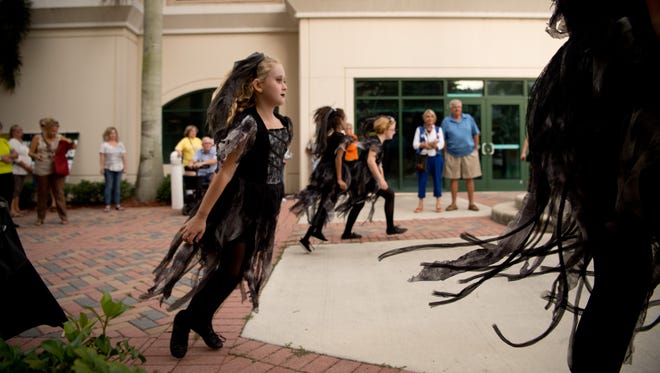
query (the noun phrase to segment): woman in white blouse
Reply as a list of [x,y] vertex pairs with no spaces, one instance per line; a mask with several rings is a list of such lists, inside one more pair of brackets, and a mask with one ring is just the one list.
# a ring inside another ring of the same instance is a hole
[[114,199],[116,210],[124,210],[120,203],[122,173],[126,171],[126,151],[123,143],[119,141],[118,130],[114,127],[108,127],[103,134],[103,142],[100,148],[100,172],[105,178],[105,190],[104,192],[105,206],[104,212],[110,212],[112,199]]
[[436,212],[442,212],[440,196],[442,195],[442,177],[444,162],[444,157],[442,153],[445,143],[442,128],[436,125],[437,117],[433,110],[428,109],[423,112],[423,118],[424,124],[420,126],[416,129],[413,141],[413,147],[418,154],[427,155],[426,171],[417,171],[418,179],[418,193],[419,203],[414,213],[418,213],[423,211],[423,203],[426,193],[426,188],[428,176],[431,175],[433,182],[433,195],[436,199]]
[[13,161],[12,170],[14,181],[14,186],[13,197],[11,203],[10,212],[12,217],[18,217],[23,215],[23,212],[20,210],[19,203],[26,176],[32,173],[32,160],[29,155],[29,147],[23,142],[22,138],[24,133],[22,128],[18,125],[15,124],[10,127],[9,135],[10,135],[9,143],[14,150],[18,153],[18,158]]

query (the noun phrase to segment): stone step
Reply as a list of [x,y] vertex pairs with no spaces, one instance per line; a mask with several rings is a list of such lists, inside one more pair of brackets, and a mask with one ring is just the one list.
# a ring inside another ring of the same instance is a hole
[[[492,207],[491,214],[491,218],[492,220],[501,224],[507,225],[515,218],[522,206],[526,193],[518,194],[513,201],[504,202],[496,205]],[[543,219],[548,219],[548,215],[544,215]],[[552,226],[552,220],[551,218],[550,227]]]
[[521,209],[522,208],[522,204],[527,193],[521,193],[515,197],[515,205],[517,209]]
[[508,225],[516,216],[519,210],[519,206],[517,200],[512,201],[504,202],[497,204],[492,207],[491,214],[491,219],[496,222],[504,225]]

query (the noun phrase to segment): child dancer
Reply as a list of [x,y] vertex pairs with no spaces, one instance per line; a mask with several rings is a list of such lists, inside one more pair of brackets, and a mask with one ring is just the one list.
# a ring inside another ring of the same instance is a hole
[[[368,198],[374,200],[378,197],[385,198],[386,234],[391,235],[405,233],[407,229],[395,226],[393,217],[395,194],[386,181],[382,166],[383,151],[382,146],[383,142],[392,139],[396,130],[396,121],[390,116],[380,116],[367,120],[363,130],[368,138],[360,145],[364,149],[352,171],[352,180],[349,198],[336,208],[340,214],[349,213],[342,239],[353,239],[362,238],[359,234],[352,232],[353,225]],[[373,206],[369,217],[373,215]]]
[[289,119],[276,113],[275,108],[284,104],[287,88],[284,68],[276,60],[261,53],[254,53],[244,59],[236,62],[230,74],[213,99],[208,110],[207,123],[216,134],[219,173],[213,178],[198,208],[175,236],[167,256],[155,270],[155,284],[143,297],[151,297],[162,294],[162,298],[168,298],[174,285],[198,261],[201,266],[199,281],[195,283],[192,290],[171,305],[170,309],[177,308],[190,299],[190,305],[175,316],[169,351],[176,358],[183,358],[187,352],[190,329],[198,333],[210,349],[222,348],[222,338],[212,329],[212,318],[217,309],[243,279],[247,281],[249,293],[254,309],[258,309],[258,297],[261,285],[270,274],[276,224],[282,199],[281,176],[283,158],[291,139],[291,124]]
[[348,169],[342,164],[346,147],[352,140],[343,133],[346,120],[344,111],[340,108],[333,108],[328,105],[315,110],[314,119],[316,126],[316,142],[312,147],[314,151],[313,156],[319,159],[319,163],[314,169],[311,176],[309,185],[303,190],[296,194],[297,202],[291,207],[291,211],[298,215],[305,211],[310,225],[305,235],[299,242],[309,253],[313,249],[309,240],[311,236],[324,241],[328,241],[322,232],[324,225],[331,219],[333,210],[341,193],[347,190],[349,184],[343,179],[351,177]]

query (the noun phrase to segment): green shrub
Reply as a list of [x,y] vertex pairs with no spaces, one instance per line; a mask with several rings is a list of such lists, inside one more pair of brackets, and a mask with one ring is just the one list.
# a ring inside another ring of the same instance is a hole
[[[104,204],[104,198],[105,182],[93,182],[85,180],[81,180],[78,184],[65,184],[65,194],[67,202],[78,205],[87,205]],[[120,189],[120,194],[122,201],[133,196],[135,189],[134,185],[122,179]]]
[[156,198],[160,202],[171,203],[171,177],[168,173],[163,179],[161,183],[158,188]]
[[[130,367],[124,364],[139,360],[142,364],[146,359],[139,350],[129,345],[127,340],[120,341],[113,346],[110,338],[106,334],[107,327],[110,321],[118,317],[131,307],[122,303],[122,301],[114,302],[108,293],[104,292],[101,301],[102,315],[89,306],[83,307],[92,312],[93,318],[81,312],[79,318],[75,319],[69,316],[69,320],[63,324],[65,340],[55,339],[45,340],[36,348],[23,352],[18,347],[8,345],[4,340],[0,339],[0,372],[146,372],[140,367]],[[101,334],[97,336],[94,332],[94,327],[97,323],[101,323]]]
[[65,195],[68,202],[78,205],[89,205],[104,203],[104,188],[105,184],[102,182],[93,182],[85,180],[81,180],[78,184],[65,184]]

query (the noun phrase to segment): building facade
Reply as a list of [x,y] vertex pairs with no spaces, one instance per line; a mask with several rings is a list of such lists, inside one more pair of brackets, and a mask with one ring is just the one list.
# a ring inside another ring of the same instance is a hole
[[[525,190],[528,167],[520,162],[520,150],[524,137],[524,119],[529,89],[546,63],[563,42],[551,38],[543,31],[551,12],[551,0],[460,1],[426,0],[407,1],[389,0],[163,0],[162,77],[163,133],[162,149],[165,163],[187,124],[195,124],[203,131],[206,106],[214,89],[220,84],[234,62],[257,50],[277,58],[286,68],[289,91],[286,105],[279,110],[294,120],[293,158],[286,165],[286,190],[291,194],[306,185],[311,165],[304,148],[314,129],[313,111],[324,104],[344,108],[350,121],[358,125],[366,117],[378,114],[394,115],[399,125],[396,138],[386,145],[385,167],[389,182],[399,191],[415,191],[412,136],[425,108],[433,108],[440,118],[448,114],[448,101],[456,97],[464,102],[464,111],[474,115],[482,132],[481,157],[485,175],[476,183],[480,190]],[[79,145],[69,181],[102,179],[98,171],[98,150],[105,127],[116,126],[128,152],[127,180],[134,182],[139,160],[142,16],[142,0],[33,0],[32,29],[21,47],[23,63],[18,87],[14,93],[0,92],[0,119],[5,125],[20,124],[27,132],[38,133],[38,119],[49,115],[59,120],[63,132],[79,134]]]

